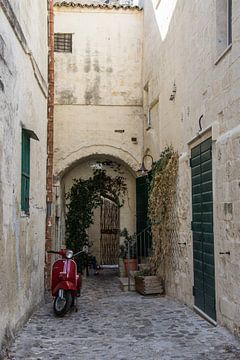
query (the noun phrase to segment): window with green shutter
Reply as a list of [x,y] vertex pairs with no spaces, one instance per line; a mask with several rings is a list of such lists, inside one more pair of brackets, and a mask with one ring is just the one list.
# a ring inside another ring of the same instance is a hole
[[24,129],[22,129],[22,158],[21,162],[22,166],[21,171],[21,210],[25,212],[27,215],[29,212],[29,205],[30,183],[30,139],[29,132]]

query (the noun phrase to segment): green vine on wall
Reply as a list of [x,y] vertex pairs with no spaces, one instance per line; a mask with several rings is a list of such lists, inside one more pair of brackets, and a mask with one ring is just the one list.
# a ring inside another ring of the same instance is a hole
[[86,180],[80,178],[78,179],[74,179],[73,184],[70,190],[66,195],[67,204],[66,225],[66,246],[75,252],[81,251],[84,245],[89,245],[87,230],[93,222],[94,213],[94,209],[101,206],[102,198],[109,198],[115,202],[119,207],[123,205],[123,197],[127,190],[125,180],[123,176],[112,177],[106,174],[106,170],[98,169],[94,171],[93,176]]
[[159,160],[154,165],[152,171],[152,179],[150,184],[149,197],[149,217],[152,225],[153,247],[153,252],[151,260],[152,273],[157,274],[165,278],[165,270],[166,266],[174,257],[173,250],[174,252],[174,241],[176,242],[177,227],[176,204],[177,174],[178,176],[178,153],[171,147],[167,147],[161,154]]

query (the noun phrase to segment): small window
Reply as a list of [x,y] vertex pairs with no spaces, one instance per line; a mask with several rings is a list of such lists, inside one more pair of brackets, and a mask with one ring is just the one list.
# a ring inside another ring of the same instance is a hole
[[29,214],[29,204],[30,182],[30,137],[28,132],[24,129],[22,129],[22,156],[21,163],[22,167],[21,172],[21,210],[25,212],[27,214]]
[[217,56],[220,56],[226,49],[226,48],[232,44],[232,0],[217,0],[216,3],[216,20],[217,42]]
[[55,33],[54,36],[54,51],[57,52],[72,53],[72,34],[68,33]]

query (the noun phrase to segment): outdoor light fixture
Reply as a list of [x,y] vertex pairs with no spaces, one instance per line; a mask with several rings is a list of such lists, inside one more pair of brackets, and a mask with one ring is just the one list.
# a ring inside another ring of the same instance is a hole
[[145,160],[148,156],[151,160],[151,167],[152,169],[153,161],[153,157],[149,154],[145,154],[143,157],[141,166],[139,170],[136,172],[140,175],[148,175],[146,174],[150,171],[146,168],[145,164]]

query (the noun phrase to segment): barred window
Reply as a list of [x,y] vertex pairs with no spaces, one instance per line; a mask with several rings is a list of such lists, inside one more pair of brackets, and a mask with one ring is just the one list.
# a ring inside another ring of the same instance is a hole
[[56,52],[60,52],[71,53],[72,51],[72,34],[68,33],[55,33],[54,36],[54,51]]

